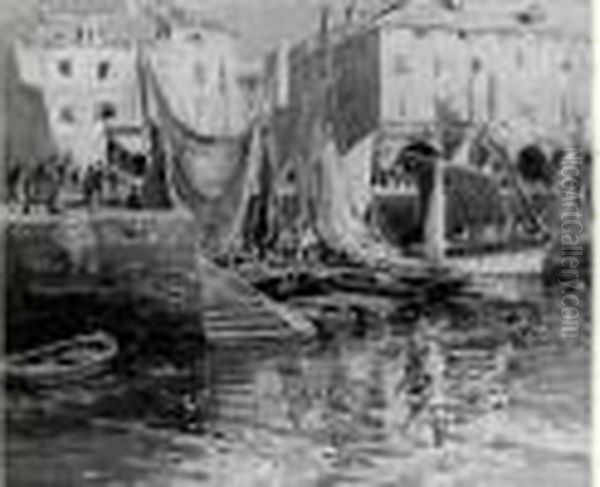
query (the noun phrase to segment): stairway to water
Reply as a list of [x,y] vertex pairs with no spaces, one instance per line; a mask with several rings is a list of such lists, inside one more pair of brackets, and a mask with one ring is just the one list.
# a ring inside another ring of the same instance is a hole
[[198,258],[199,271],[203,278],[203,324],[207,342],[211,344],[232,344],[237,343],[256,344],[281,341],[300,336],[309,337],[314,334],[314,327],[308,320],[266,296],[233,272],[219,267],[206,259]]
[[240,298],[229,306],[216,306],[204,308],[204,329],[207,340],[211,342],[232,342],[277,341],[290,336],[293,332],[281,318],[266,307],[261,298]]
[[211,417],[214,425],[218,426],[222,424],[229,425],[239,423],[249,424],[255,420],[257,408],[254,369],[252,365],[252,359],[246,348],[234,347],[219,347],[213,349],[211,353],[211,364],[209,374],[210,379]]

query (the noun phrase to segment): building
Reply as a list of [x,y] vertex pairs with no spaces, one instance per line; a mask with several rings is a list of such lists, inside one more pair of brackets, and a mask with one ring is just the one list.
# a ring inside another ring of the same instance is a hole
[[270,94],[270,107],[285,105],[291,108],[327,107],[328,119],[333,122],[337,145],[345,153],[364,137],[375,132],[379,141],[375,158],[381,166],[390,166],[403,148],[414,142],[440,139],[443,127],[488,127],[515,158],[526,146],[536,146],[549,158],[554,149],[582,140],[589,144],[590,114],[591,46],[588,2],[547,2],[542,5],[520,0],[497,2],[489,0],[408,0],[385,3],[381,8],[356,14],[349,6],[337,22],[331,12],[324,11],[319,29],[312,37],[286,49],[287,55],[271,56],[266,85],[279,87]]
[[244,124],[237,83],[236,36],[219,25],[211,23],[191,12],[175,9],[161,3],[152,8],[131,0],[40,0],[37,20],[33,28],[15,41],[14,50],[21,82],[40,91],[46,108],[51,134],[60,154],[68,156],[80,169],[107,159],[109,139],[134,152],[148,152],[149,139],[144,123],[148,106],[143,94],[141,67],[144,61],[150,60],[162,86],[169,86],[167,96],[172,109],[189,125],[208,135],[240,133]]
[[67,2],[42,2],[40,6],[40,17],[34,31],[16,41],[15,50],[22,82],[37,88],[42,92],[53,137],[60,152],[67,155],[79,166],[84,167],[106,158],[106,127],[116,125],[141,126],[141,111],[138,84],[136,38],[132,34],[137,28],[128,4],[123,1],[100,2],[96,0],[89,2],[71,0]]

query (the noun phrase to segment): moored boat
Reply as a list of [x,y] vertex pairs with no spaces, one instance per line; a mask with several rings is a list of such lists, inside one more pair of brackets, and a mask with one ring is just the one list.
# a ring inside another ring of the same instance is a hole
[[37,387],[58,387],[84,380],[97,375],[107,370],[112,360],[118,355],[118,343],[114,338],[105,332],[100,331],[90,334],[80,335],[72,339],[58,342],[21,353],[17,353],[7,357],[3,367],[7,380],[16,384]]

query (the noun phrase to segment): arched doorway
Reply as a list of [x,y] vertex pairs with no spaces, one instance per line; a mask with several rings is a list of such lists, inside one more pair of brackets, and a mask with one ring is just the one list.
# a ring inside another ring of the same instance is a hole
[[519,151],[517,158],[517,168],[520,175],[525,182],[532,183],[540,183],[551,184],[552,174],[551,165],[544,151],[537,145],[532,144],[524,147]]
[[[399,150],[386,178],[391,189],[397,189],[376,195],[374,202],[374,218],[380,232],[390,243],[405,248],[423,241],[425,222],[425,216],[428,211],[428,203],[433,187],[433,173],[434,164],[439,156],[439,151],[431,144],[426,141],[418,140],[407,145]],[[407,192],[402,189],[411,186],[416,187],[416,192]]]

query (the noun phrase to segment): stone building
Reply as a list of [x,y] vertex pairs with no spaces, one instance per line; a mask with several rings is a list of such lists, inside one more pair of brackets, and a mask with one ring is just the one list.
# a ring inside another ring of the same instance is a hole
[[45,2],[40,3],[40,17],[33,31],[15,41],[15,52],[22,82],[35,87],[42,92],[53,138],[60,152],[68,154],[77,165],[84,167],[106,158],[106,128],[115,125],[140,126],[141,114],[136,63],[137,54],[136,39],[132,34],[138,28],[128,4],[123,1],[114,0],[110,2],[91,1]]
[[176,9],[160,3],[153,8],[131,0],[40,0],[37,19],[30,31],[23,34],[13,43],[20,81],[40,91],[46,108],[52,138],[60,153],[68,156],[80,169],[106,159],[109,139],[114,139],[132,152],[148,152],[149,138],[143,124],[148,106],[144,98],[141,68],[143,62],[150,60],[161,85],[170,87],[167,97],[173,111],[179,114],[183,121],[206,135],[238,134],[244,125],[242,105],[237,84],[236,36],[219,25],[210,22],[191,11]]
[[376,157],[383,166],[391,164],[402,148],[415,141],[432,141],[439,138],[443,126],[466,127],[487,127],[515,158],[524,147],[535,145],[549,158],[556,148],[575,143],[589,143],[590,116],[591,42],[587,19],[590,11],[586,2],[547,2],[540,4],[519,0],[496,2],[488,0],[409,0],[389,3],[384,8],[373,11],[346,9],[337,23],[332,13],[325,12],[315,35],[272,56],[266,86],[278,86],[278,98],[270,98],[270,106],[305,107],[327,107],[328,119],[333,122],[338,147],[345,153],[367,134],[377,134],[379,142]]

